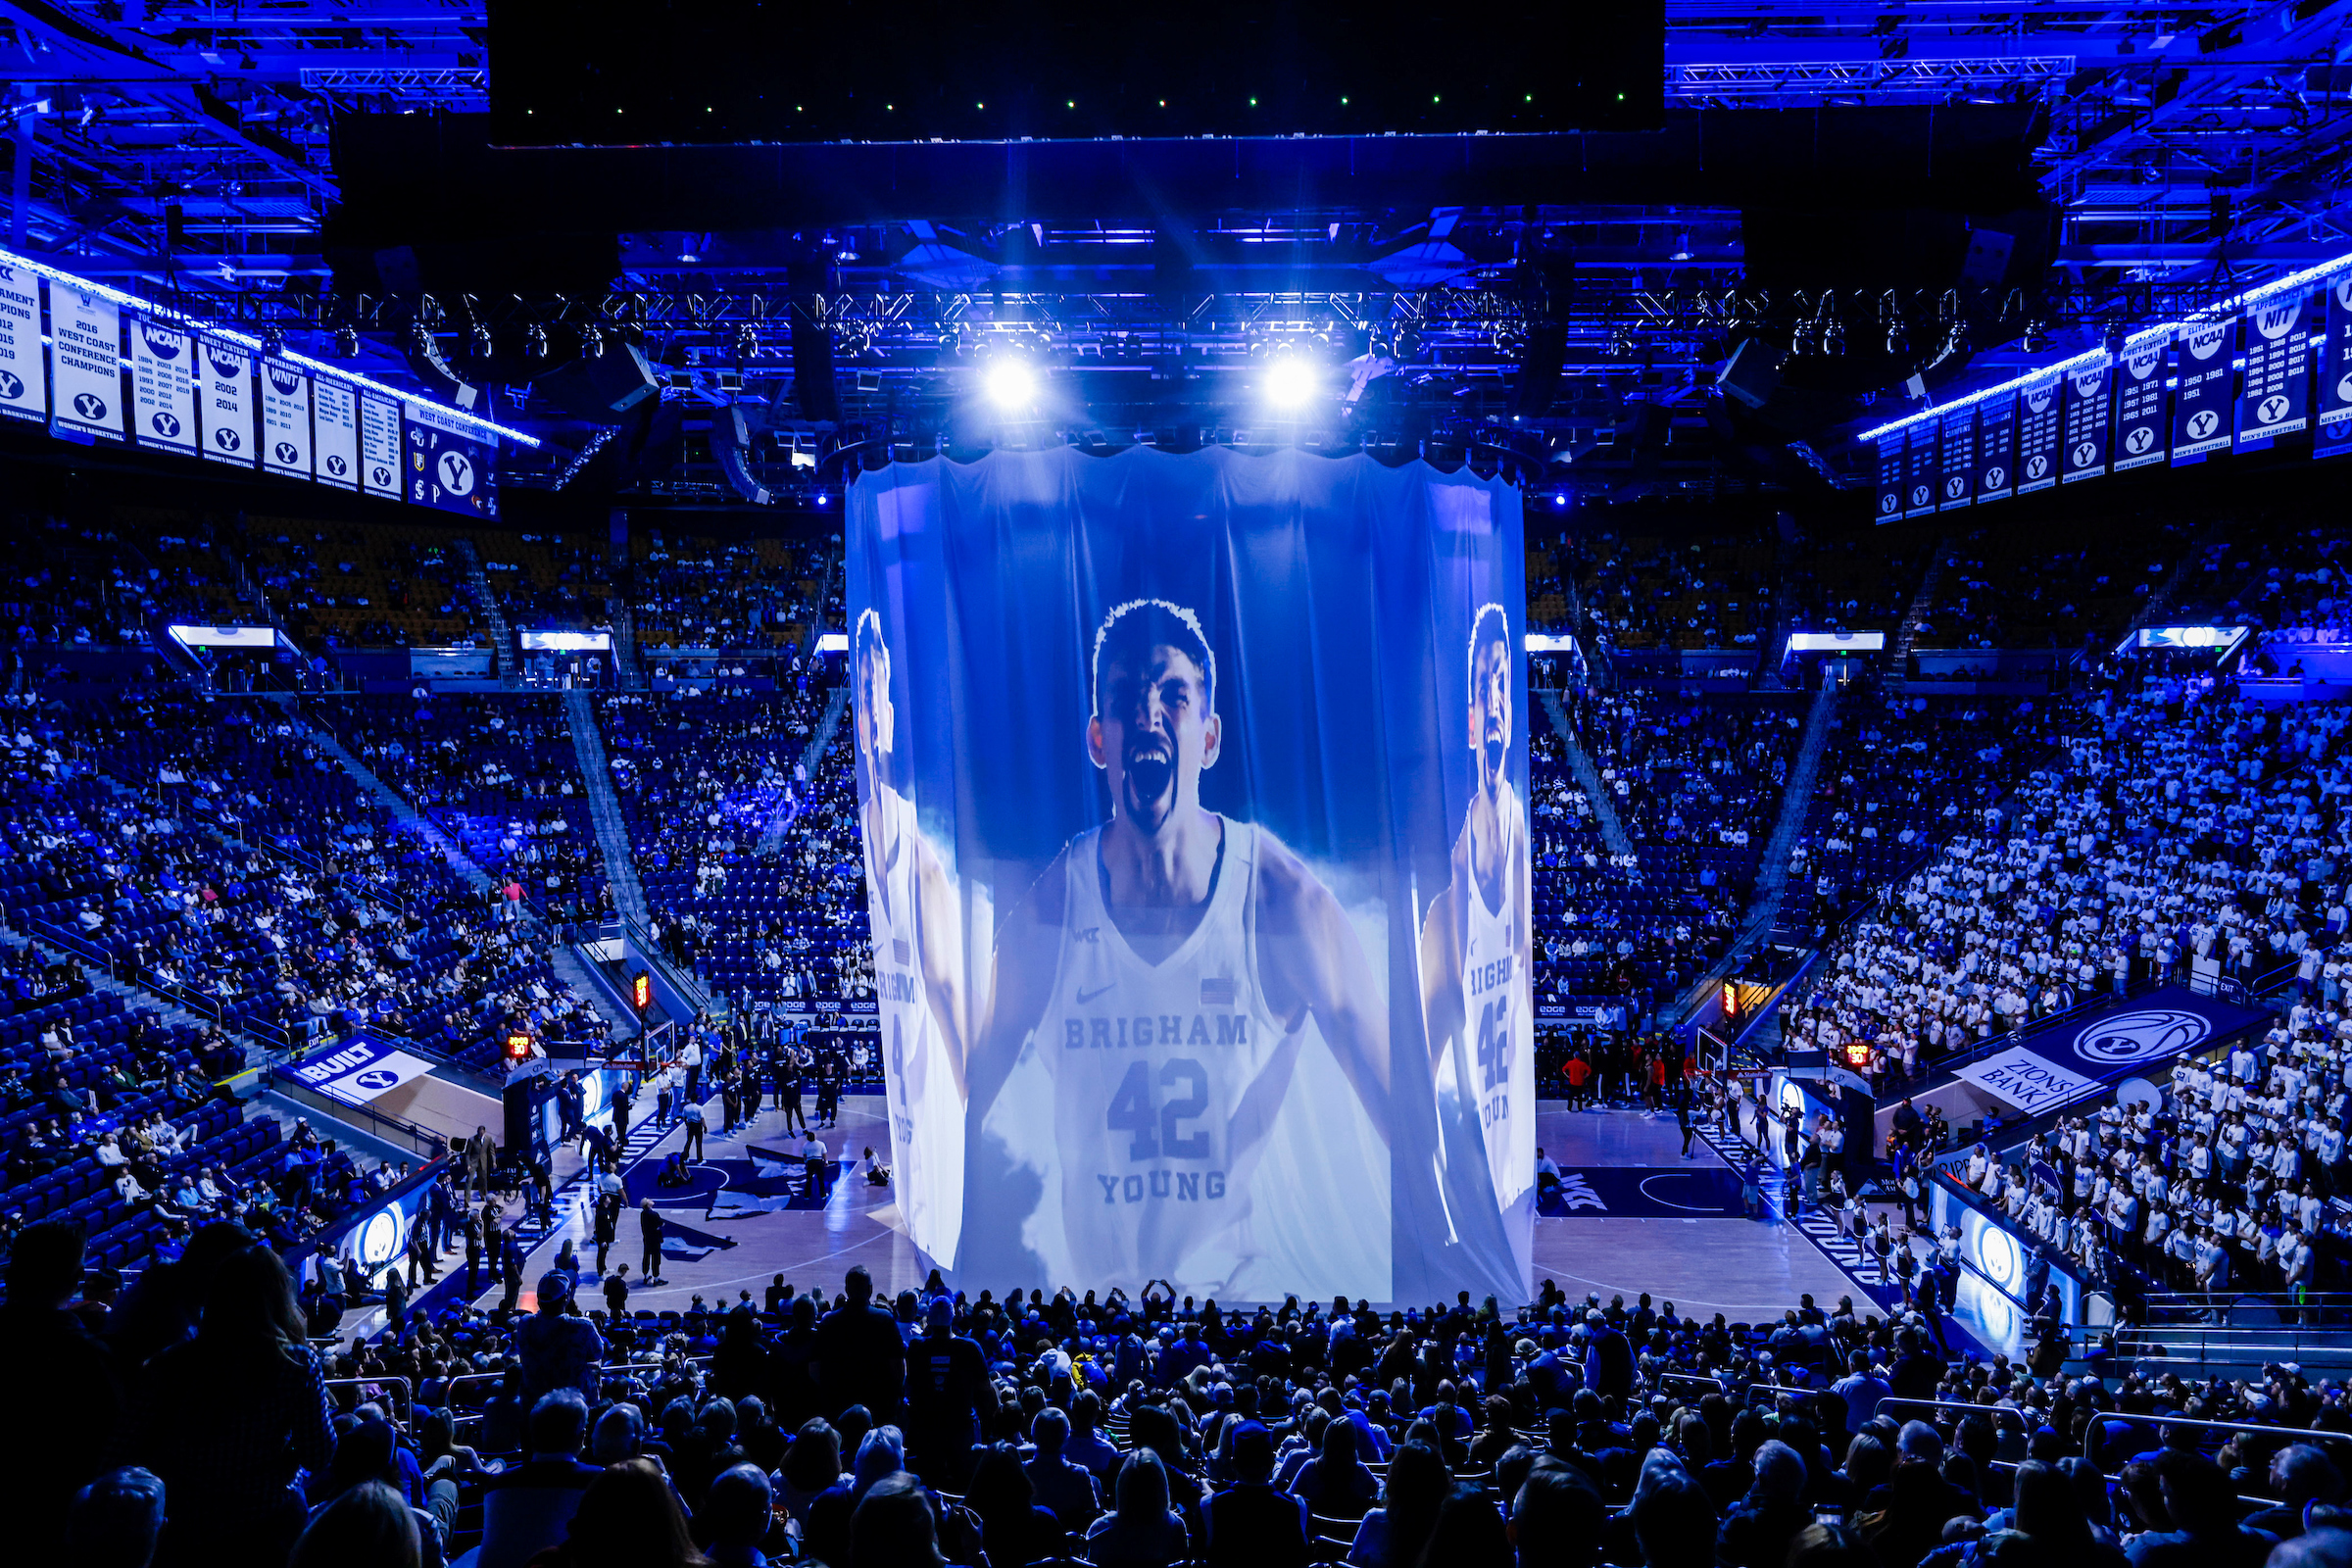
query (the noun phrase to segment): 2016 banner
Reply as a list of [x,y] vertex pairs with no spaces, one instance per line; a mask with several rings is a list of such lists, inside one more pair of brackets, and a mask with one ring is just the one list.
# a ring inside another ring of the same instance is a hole
[[54,387],[53,429],[121,441],[124,435],[120,308],[114,301],[55,285],[49,290]]
[[41,286],[37,277],[14,268],[0,267],[0,416],[41,421],[47,419],[47,376],[41,325]]
[[192,455],[197,445],[195,340],[191,332],[151,319],[134,317],[130,327],[133,402],[132,435],[140,444]]
[[311,376],[292,366],[264,359],[259,377],[263,420],[262,447],[263,466],[270,471],[307,479],[313,476],[312,440]]
[[888,466],[854,481],[845,518],[857,762],[896,1200],[909,1236],[956,1283],[1140,1290],[1155,1280],[1196,1296],[1269,1300],[1301,1286],[1385,1301],[1529,1294],[1534,1196],[1530,855],[1525,794],[1524,568],[1518,493],[1470,473],[1300,453],[1171,455],[1141,447],[1104,459],[1066,449]]
[[2200,461],[2204,454],[2229,446],[2231,438],[2231,398],[2236,320],[2232,318],[2183,329],[2180,338],[2172,425],[2172,463]]
[[2245,310],[2244,372],[2238,399],[2235,443],[2239,450],[2268,444],[2278,436],[2304,430],[2309,418],[2309,343],[2303,325],[2310,297],[2298,295],[2252,304]]
[[250,467],[257,464],[257,439],[251,356],[241,347],[219,339],[200,336],[198,369],[203,381],[201,408],[203,455],[209,460]]

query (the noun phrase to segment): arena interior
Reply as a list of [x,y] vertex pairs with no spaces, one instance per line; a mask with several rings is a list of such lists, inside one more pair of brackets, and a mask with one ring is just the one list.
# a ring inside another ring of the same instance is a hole
[[2352,1567],[2352,0],[2023,5],[1648,0],[1462,16],[1222,3],[1178,13],[519,0],[0,0],[0,1460],[19,1561],[82,1568],[2073,1568]]

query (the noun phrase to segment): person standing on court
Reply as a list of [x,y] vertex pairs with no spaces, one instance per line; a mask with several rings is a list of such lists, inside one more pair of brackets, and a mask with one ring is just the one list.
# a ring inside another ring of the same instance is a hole
[[642,1244],[641,1264],[641,1284],[660,1284],[662,1248],[666,1222],[648,1198],[640,1201],[640,1220]]
[[689,1159],[698,1160],[704,1158],[704,1143],[706,1130],[705,1115],[702,1105],[690,1098],[681,1108],[680,1114],[685,1130],[685,1152]]

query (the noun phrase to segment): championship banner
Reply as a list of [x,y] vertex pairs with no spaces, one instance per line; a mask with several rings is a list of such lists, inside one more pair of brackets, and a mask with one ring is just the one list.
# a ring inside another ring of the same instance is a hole
[[2233,317],[2182,330],[2180,339],[2172,427],[2172,463],[2200,462],[2204,454],[2230,446],[2231,435],[2231,397],[2237,320]]
[[2114,467],[2117,472],[2164,462],[2167,456],[2165,415],[2165,367],[2170,336],[2161,337],[2129,347],[2117,362]]
[[2017,417],[2017,455],[2015,494],[2024,495],[2058,484],[2061,415],[2058,379],[2054,376],[2020,391]]
[[358,395],[359,447],[362,490],[368,494],[397,499],[402,495],[401,461],[401,414],[398,402],[363,392]]
[[1903,516],[1907,443],[1904,431],[1894,431],[1878,438],[1879,474],[1878,479],[1877,515],[1881,522],[1899,520]]
[[49,290],[55,393],[51,426],[57,431],[72,431],[111,440],[122,440],[125,432],[122,399],[121,320],[119,307],[113,302],[54,283]]
[[45,421],[48,416],[46,362],[42,340],[39,279],[15,268],[0,267],[0,416]]
[[313,477],[313,450],[311,377],[295,367],[264,359],[260,367],[263,466],[270,471],[307,479]]
[[2075,482],[2103,475],[2107,468],[2114,380],[2111,364],[2103,364],[2069,371],[2064,378],[2064,424],[2062,440],[2062,482]]
[[1938,507],[1942,511],[1958,510],[1973,504],[1977,466],[1975,410],[1972,405],[1945,411],[1939,421],[1940,450]]
[[1982,402],[1978,407],[1977,457],[1978,466],[1974,493],[1979,505],[2009,498],[2014,492],[2016,477],[2018,396],[2014,389]]
[[2239,451],[2266,445],[2279,436],[2305,430],[2309,419],[2309,341],[2303,324],[2309,313],[2310,295],[2249,305],[2245,311],[2244,374],[2237,404],[2235,446]]
[[848,662],[895,1196],[907,1236],[957,1287],[1062,1282],[1252,1300],[1279,1298],[1301,1282],[1382,1302],[1529,1295],[1536,1193],[1522,525],[1517,492],[1470,472],[1307,454],[1130,450],[1102,460],[1062,449],[892,465],[856,478],[845,501]]
[[2318,418],[2314,457],[2330,457],[2352,452],[2352,275],[2336,281],[2325,291],[2324,336],[2318,360]]
[[133,409],[132,433],[138,444],[193,455],[197,447],[195,339],[190,332],[134,315],[130,323]]
[[403,402],[407,495],[413,503],[470,516],[495,518],[498,514],[494,446],[477,441],[456,418],[429,405]]
[[323,377],[313,379],[313,423],[316,476],[323,483],[346,490],[357,489],[360,469],[359,436],[354,390],[349,385]]
[[1938,418],[1931,416],[1911,425],[1907,432],[1905,517],[1915,517],[1935,514],[1939,487],[1939,463]]
[[203,455],[210,460],[250,467],[256,464],[257,438],[251,357],[243,348],[215,339],[200,337],[198,367],[204,385],[201,414],[203,425]]

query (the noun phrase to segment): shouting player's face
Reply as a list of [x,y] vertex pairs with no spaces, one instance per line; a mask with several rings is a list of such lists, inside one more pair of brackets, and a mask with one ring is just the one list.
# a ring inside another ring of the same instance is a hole
[[1490,786],[1502,775],[1512,740],[1512,670],[1507,646],[1499,639],[1490,639],[1479,646],[1474,669],[1473,702],[1470,716],[1472,749],[1479,754],[1481,783]]
[[891,706],[887,656],[877,653],[860,658],[857,673],[856,706],[856,732],[859,766],[870,769],[874,778],[887,776],[880,760],[888,756],[893,746],[895,716]]
[[1156,831],[1182,808],[1198,807],[1199,774],[1217,760],[1222,727],[1206,702],[1203,672],[1186,652],[1156,644],[1140,670],[1118,662],[1107,665],[1100,712],[1089,724],[1089,746],[1094,761],[1107,773],[1115,813],[1147,833]]

